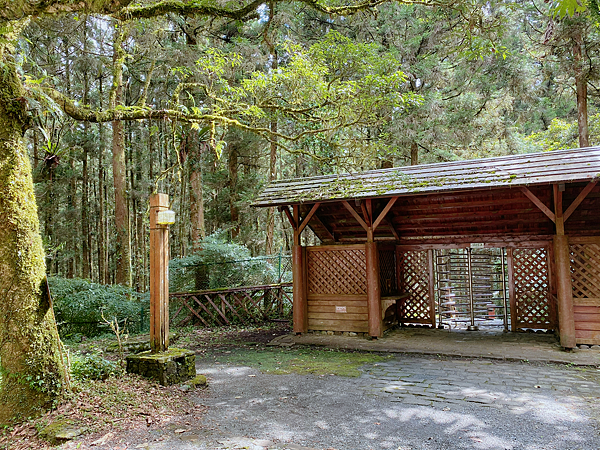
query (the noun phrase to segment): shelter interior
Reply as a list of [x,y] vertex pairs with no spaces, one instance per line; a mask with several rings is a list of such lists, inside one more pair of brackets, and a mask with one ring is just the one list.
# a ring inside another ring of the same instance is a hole
[[[502,327],[507,330],[538,329],[559,331],[562,347],[571,348],[578,344],[600,344],[600,186],[596,184],[600,169],[600,149],[593,148],[533,155],[491,159],[467,162],[450,168],[453,178],[440,178],[439,171],[448,170],[448,165],[432,165],[367,172],[349,188],[346,180],[341,191],[339,177],[322,177],[275,184],[259,199],[258,206],[278,206],[285,212],[294,230],[294,330],[298,333],[314,330],[359,332],[376,337],[395,324],[424,324],[434,327],[468,327],[471,331],[486,326]],[[307,247],[301,245],[301,234],[308,226],[320,240],[323,245]],[[493,174],[502,169],[503,178],[486,186],[479,174],[489,169]],[[473,163],[485,169],[473,173]],[[386,193],[381,188],[381,179],[386,179]]]

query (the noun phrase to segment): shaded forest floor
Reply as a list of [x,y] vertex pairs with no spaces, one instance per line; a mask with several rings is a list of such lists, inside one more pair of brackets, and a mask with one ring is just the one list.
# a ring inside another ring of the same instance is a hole
[[[157,440],[163,429],[185,430],[191,421],[196,422],[205,413],[205,407],[193,403],[192,398],[202,397],[202,389],[189,389],[186,385],[165,387],[135,375],[124,374],[104,380],[73,381],[73,393],[57,408],[36,419],[32,419],[11,427],[5,427],[0,432],[0,449],[22,450],[55,448],[61,441],[50,442],[42,436],[52,423],[82,434],[65,446],[82,449],[101,446],[111,440],[114,449],[136,448],[124,442],[114,445],[115,437],[122,434],[137,443]],[[266,344],[274,338],[289,332],[289,325],[285,323],[274,323],[256,327],[201,329],[190,328],[178,330],[172,345],[194,350],[198,359],[207,358],[215,360],[237,354],[239,349],[246,353],[249,349],[266,350]],[[106,347],[115,341],[113,337],[95,340],[89,339],[79,343],[66,343],[71,352],[90,353],[100,353],[104,358],[115,361],[119,359],[118,352],[105,352]]]

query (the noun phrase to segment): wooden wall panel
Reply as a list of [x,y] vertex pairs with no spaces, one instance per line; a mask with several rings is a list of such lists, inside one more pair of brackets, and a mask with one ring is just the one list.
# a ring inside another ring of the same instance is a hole
[[308,289],[308,329],[316,331],[368,332],[368,314],[366,288],[366,263],[364,245],[337,245],[333,246],[307,247],[308,275],[307,283]]
[[574,314],[576,338],[577,344],[600,345],[600,243],[597,238],[570,239],[571,268],[573,291]]

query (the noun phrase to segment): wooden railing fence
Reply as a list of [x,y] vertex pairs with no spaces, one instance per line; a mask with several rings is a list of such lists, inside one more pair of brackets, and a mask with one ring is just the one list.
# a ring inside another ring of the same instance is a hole
[[282,283],[280,284],[232,288],[228,289],[208,290],[189,292],[176,292],[170,294],[171,304],[175,311],[170,321],[175,325],[182,326],[194,321],[206,327],[253,323],[261,323],[271,320],[286,320],[292,318],[292,283]]

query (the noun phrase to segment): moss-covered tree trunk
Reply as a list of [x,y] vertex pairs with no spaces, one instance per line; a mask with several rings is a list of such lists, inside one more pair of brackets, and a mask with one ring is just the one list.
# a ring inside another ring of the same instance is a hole
[[56,325],[45,279],[45,262],[34,193],[30,162],[22,137],[28,126],[27,105],[24,89],[17,74],[13,58],[8,48],[0,49],[0,193],[0,309],[0,359],[2,380],[0,387],[0,423],[6,423],[16,418],[29,416],[49,406],[60,397],[66,388],[67,381]]

